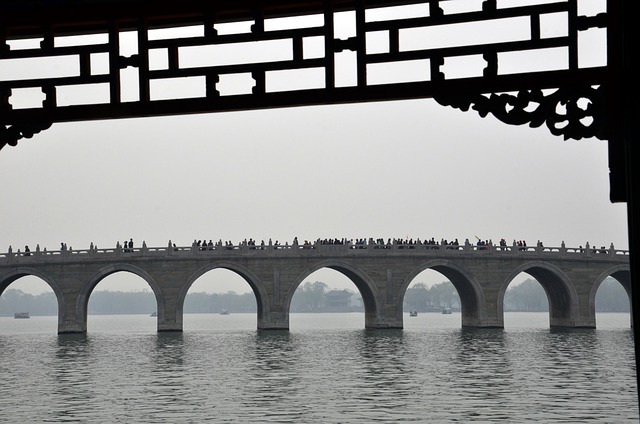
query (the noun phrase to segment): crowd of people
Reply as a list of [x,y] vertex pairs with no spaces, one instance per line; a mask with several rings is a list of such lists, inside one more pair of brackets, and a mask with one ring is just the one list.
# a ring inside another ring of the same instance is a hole
[[[193,240],[192,249],[202,251],[223,249],[230,250],[245,246],[251,250],[264,250],[268,248],[279,249],[312,249],[318,246],[328,246],[332,245],[341,246],[345,245],[352,249],[365,249],[369,248],[378,249],[414,249],[418,248],[433,249],[439,249],[444,246],[445,250],[460,250],[460,243],[456,237],[452,242],[445,239],[438,241],[433,237],[424,239],[416,238],[390,238],[386,240],[382,238],[358,238],[354,239],[346,238],[326,238],[313,241],[304,240],[301,244],[295,236],[292,243],[286,242],[282,245],[277,239],[274,243],[271,238],[266,243],[263,239],[259,244],[252,238],[235,243],[230,240],[214,242],[210,239]],[[501,238],[498,245],[495,247],[491,239],[483,240],[477,237],[476,250],[487,250],[492,247],[497,250],[508,250],[509,246],[505,238]],[[116,248],[126,253],[134,251],[133,237],[121,243],[117,241]],[[607,247],[603,246],[599,248],[589,246],[588,241],[585,248],[581,245],[576,251],[580,252],[601,253],[608,253]],[[526,251],[528,247],[525,240],[513,240],[512,247],[520,251]],[[31,256],[31,251],[26,244],[22,256]],[[62,242],[59,251],[63,253],[68,250],[66,243]],[[541,248],[545,246],[538,239],[536,247]],[[464,242],[464,246],[471,246],[468,238]],[[173,243],[173,251],[179,251],[178,247]],[[91,242],[90,250],[98,249]],[[142,248],[147,247],[143,242]]]
[[252,238],[235,243],[230,240],[224,242],[220,240],[214,243],[211,239],[208,242],[206,239],[194,240],[191,247],[199,251],[216,250],[222,248],[231,250],[237,247],[246,246],[252,250],[263,250],[268,247],[272,247],[276,249],[300,248],[305,249],[320,245],[324,246],[337,245],[346,245],[354,249],[363,249],[370,246],[376,249],[396,247],[401,248],[414,248],[417,246],[430,246],[435,249],[439,248],[441,245],[450,248],[457,248],[460,244],[457,238],[452,241],[443,240],[437,241],[432,237],[431,239],[395,238],[388,238],[386,241],[382,238],[359,238],[355,239],[341,238],[330,238],[318,239],[314,241],[304,240],[301,244],[295,236],[292,243],[286,242],[282,244],[277,240],[273,242],[271,238],[266,243],[263,239],[259,244]]
[[[364,249],[370,246],[375,249],[388,249],[394,246],[400,249],[414,249],[418,246],[429,246],[426,248],[438,249],[442,246],[446,246],[446,249],[458,249],[460,244],[457,238],[452,241],[442,240],[437,242],[434,237],[424,239],[416,238],[388,238],[385,242],[384,238],[359,238],[355,239],[339,238],[330,238],[318,239],[314,242],[305,239],[301,245],[295,236],[290,246],[287,241],[283,246],[277,239],[274,243],[270,238],[267,244],[263,239],[259,244],[252,238],[234,244],[231,240],[225,241],[220,240],[215,243],[211,240],[202,239],[193,241],[192,247],[200,251],[215,250],[222,248],[230,250],[240,246],[247,246],[251,249],[265,250],[268,246],[278,249],[300,247],[304,249],[311,248],[317,245],[346,245],[354,249]],[[133,237],[121,243],[116,241],[116,247],[126,253],[133,252],[134,248]],[[493,244],[490,240],[478,240],[477,245],[482,249]],[[527,242],[521,240],[516,243],[520,250],[525,250]],[[60,251],[64,252],[68,250],[66,243],[61,242]],[[31,255],[29,247],[25,245],[24,256]],[[507,246],[504,237],[500,242],[500,246]],[[172,249],[179,250],[174,243]],[[91,251],[95,248],[91,242]],[[465,245],[470,244],[467,238]]]
[[[358,238],[354,239],[342,238],[330,238],[318,239],[314,241],[304,240],[301,244],[295,236],[291,244],[287,242],[283,245],[277,239],[274,243],[270,238],[267,244],[263,239],[259,244],[252,238],[235,243],[230,240],[224,241],[220,240],[214,243],[210,238],[207,242],[207,239],[193,240],[192,247],[200,251],[215,250],[222,248],[229,250],[242,246],[246,246],[253,250],[263,250],[269,246],[277,249],[297,247],[304,248],[312,248],[317,245],[347,245],[351,248],[356,249],[363,249],[369,246],[375,249],[383,249],[395,246],[400,249],[414,249],[419,246],[427,246],[427,248],[438,249],[443,245],[447,249],[459,249],[460,243],[457,238],[451,241],[444,239],[437,241],[434,237],[422,239],[418,238],[388,238],[386,241],[382,238]],[[478,238],[477,245],[480,251],[494,245],[491,240],[482,240]],[[525,240],[514,241],[514,244],[521,250],[526,250],[527,245]],[[507,247],[507,242],[503,237],[499,243],[499,247]],[[125,242],[124,249],[133,249],[132,240],[129,243]],[[469,240],[465,239],[465,245],[470,245]],[[542,246],[541,241],[537,245]]]

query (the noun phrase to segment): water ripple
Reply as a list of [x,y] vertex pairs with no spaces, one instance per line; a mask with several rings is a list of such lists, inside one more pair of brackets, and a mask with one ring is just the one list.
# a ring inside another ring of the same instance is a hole
[[559,331],[539,328],[519,328],[512,330],[470,330],[458,328],[417,328],[400,331],[370,331],[355,327],[330,330],[313,328],[284,332],[263,332],[232,327],[179,333],[119,332],[111,329],[73,337],[36,333],[0,334],[0,363],[2,411],[0,422],[14,423],[41,422],[149,423],[252,422],[291,423],[494,422],[621,423],[638,421],[633,344],[633,333],[628,329]]

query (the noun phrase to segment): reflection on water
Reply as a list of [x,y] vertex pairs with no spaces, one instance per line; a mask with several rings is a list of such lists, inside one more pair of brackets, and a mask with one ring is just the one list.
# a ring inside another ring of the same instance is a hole
[[599,316],[603,330],[551,330],[543,326],[548,317],[532,314],[517,317],[515,326],[505,329],[461,329],[459,317],[427,314],[405,320],[406,330],[364,330],[361,314],[297,315],[291,331],[256,331],[254,315],[233,314],[225,317],[206,315],[185,316],[185,333],[155,333],[155,320],[146,316],[90,317],[89,334],[57,336],[49,330],[47,319],[37,317],[21,329],[13,319],[0,318],[0,397],[3,407],[0,422],[134,422],[138,423],[181,422],[494,422],[638,422],[638,415],[632,332],[628,326],[628,316]]

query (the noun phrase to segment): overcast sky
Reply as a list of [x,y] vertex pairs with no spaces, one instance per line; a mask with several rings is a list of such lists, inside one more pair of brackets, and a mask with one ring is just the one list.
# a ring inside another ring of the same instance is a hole
[[[291,241],[295,236],[301,241],[322,238],[414,238],[459,239],[526,240],[529,245],[541,240],[547,246],[578,246],[587,243],[627,249],[626,205],[609,203],[607,143],[599,140],[565,141],[542,128],[508,126],[493,118],[447,108],[428,99],[422,100],[280,109],[170,117],[60,124],[0,152],[0,250],[34,248],[58,249],[62,241],[71,248],[110,247],[131,237],[138,246],[145,240],[148,246],[189,245],[195,238],[238,242],[244,239]],[[248,286],[233,289],[246,292]]]

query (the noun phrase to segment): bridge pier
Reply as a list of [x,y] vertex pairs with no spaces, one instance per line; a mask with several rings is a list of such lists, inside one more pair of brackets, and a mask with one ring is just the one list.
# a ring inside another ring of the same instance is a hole
[[182,272],[175,271],[170,273],[153,272],[153,278],[157,286],[158,293],[156,293],[157,303],[157,332],[183,332],[184,298],[186,294],[182,292],[186,289],[182,284],[175,284],[176,281],[182,283],[186,280],[188,273],[183,271]]
[[166,303],[163,311],[160,307],[157,314],[157,332],[183,332],[183,312],[181,306],[179,311],[174,307],[166,307]]
[[357,273],[343,268],[343,273],[351,279],[359,290],[362,297],[365,315],[365,329],[403,329],[403,304],[404,290],[402,290],[402,284],[406,277],[407,271],[396,267],[394,261],[382,259],[373,263],[368,263]]
[[403,319],[401,318],[385,316],[379,316],[374,319],[370,318],[369,314],[365,313],[365,329],[403,329]]
[[258,321],[257,328],[260,330],[289,330],[289,313],[281,310],[277,310],[275,311],[271,311],[262,315],[258,317]]
[[62,296],[59,300],[58,334],[78,334],[87,332],[87,315],[88,293],[83,289],[91,271],[84,270],[80,267],[72,265],[63,270],[56,270],[60,272],[52,273],[56,282],[61,288]]
[[59,317],[58,322],[58,335],[67,334],[81,334],[87,332],[87,326],[85,320],[84,324],[76,320],[66,320],[63,318]]
[[182,332],[183,330],[183,326],[181,322],[180,323],[174,322],[176,321],[162,320],[160,318],[160,314],[158,314],[158,318],[157,329],[158,332]]

